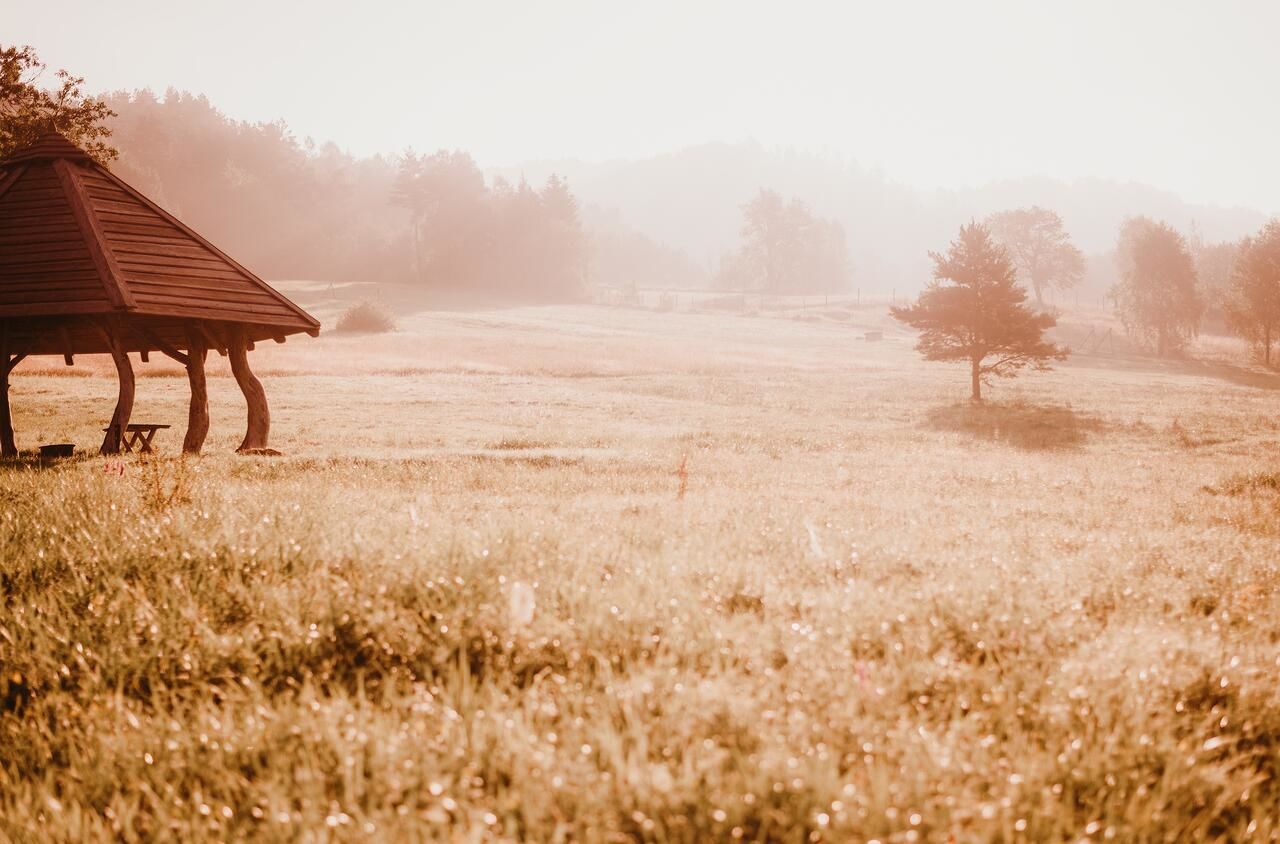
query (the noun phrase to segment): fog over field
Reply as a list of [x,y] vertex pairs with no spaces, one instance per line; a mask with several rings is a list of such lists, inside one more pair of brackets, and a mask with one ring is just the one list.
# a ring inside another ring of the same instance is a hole
[[432,2],[0,3],[0,841],[934,842],[1280,841],[1280,168],[1276,166],[1279,5],[1261,0],[1082,2]]

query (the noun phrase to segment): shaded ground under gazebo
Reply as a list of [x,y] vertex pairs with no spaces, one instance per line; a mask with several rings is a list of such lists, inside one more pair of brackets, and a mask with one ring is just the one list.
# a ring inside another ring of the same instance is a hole
[[238,450],[250,453],[268,448],[270,412],[262,385],[249,368],[247,352],[266,339],[281,343],[291,334],[319,335],[318,321],[58,134],[50,132],[33,145],[0,162],[0,454],[10,457],[18,454],[8,397],[10,372],[27,356],[59,355],[71,366],[76,355],[110,353],[119,374],[119,396],[100,451],[118,454],[129,425],[136,385],[129,353],[166,355],[185,365],[191,389],[190,413],[182,450],[198,454],[210,427],[204,363],[209,349],[226,356],[248,406],[247,432]]

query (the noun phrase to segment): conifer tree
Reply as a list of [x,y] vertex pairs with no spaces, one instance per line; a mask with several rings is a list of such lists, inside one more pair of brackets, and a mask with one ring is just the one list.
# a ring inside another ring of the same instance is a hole
[[1016,270],[1006,250],[994,242],[986,225],[971,223],[962,227],[946,254],[929,253],[935,265],[934,278],[912,305],[890,309],[894,318],[922,332],[916,347],[927,360],[965,361],[970,364],[972,401],[981,402],[981,386],[993,377],[1012,377],[1027,367],[1039,371],[1048,370],[1050,361],[1065,359],[1068,351],[1045,340],[1042,334],[1056,323],[1053,316],[1034,311],[1026,305],[1026,289],[1017,283]]

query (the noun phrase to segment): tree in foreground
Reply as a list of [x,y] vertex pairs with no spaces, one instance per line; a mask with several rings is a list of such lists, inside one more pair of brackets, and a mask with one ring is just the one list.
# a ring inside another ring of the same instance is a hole
[[1197,333],[1203,306],[1197,287],[1197,275],[1194,261],[1185,238],[1169,226],[1143,217],[1135,217],[1125,222],[1121,229],[1117,247],[1117,257],[1122,277],[1112,290],[1117,315],[1130,336],[1154,348],[1160,357],[1181,350]]
[[1280,338],[1280,220],[1272,220],[1258,234],[1243,241],[1239,248],[1224,308],[1227,324],[1231,330],[1261,351],[1264,364],[1270,366],[1272,345]]
[[1042,334],[1057,323],[1052,315],[1037,312],[1026,306],[1026,289],[1017,283],[1017,271],[1005,248],[995,243],[987,226],[971,223],[962,227],[946,254],[929,253],[935,265],[934,278],[911,306],[891,308],[892,317],[922,332],[916,347],[927,360],[966,361],[970,364],[972,401],[981,402],[981,387],[993,377],[1011,377],[1028,367],[1038,371],[1048,370],[1050,361],[1065,359],[1068,351],[1045,340]]
[[1044,305],[1044,291],[1051,289],[1069,289],[1077,285],[1084,276],[1086,264],[1083,253],[1071,242],[1060,217],[1056,212],[1036,206],[995,213],[986,219],[993,237],[1007,249],[1021,277],[1034,293],[1037,305]]
[[84,80],[60,69],[55,75],[56,86],[50,90],[40,87],[39,80],[46,68],[32,47],[5,47],[0,44],[0,158],[32,144],[43,134],[53,130],[60,132],[104,165],[119,155],[108,142],[111,132],[104,122],[115,115],[106,103],[83,93]]

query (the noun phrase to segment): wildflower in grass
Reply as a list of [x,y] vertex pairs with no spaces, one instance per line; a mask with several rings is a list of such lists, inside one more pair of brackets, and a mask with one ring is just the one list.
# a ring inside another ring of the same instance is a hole
[[510,587],[509,596],[509,616],[512,625],[516,627],[525,627],[532,623],[536,609],[536,597],[532,587],[521,581],[514,581]]

